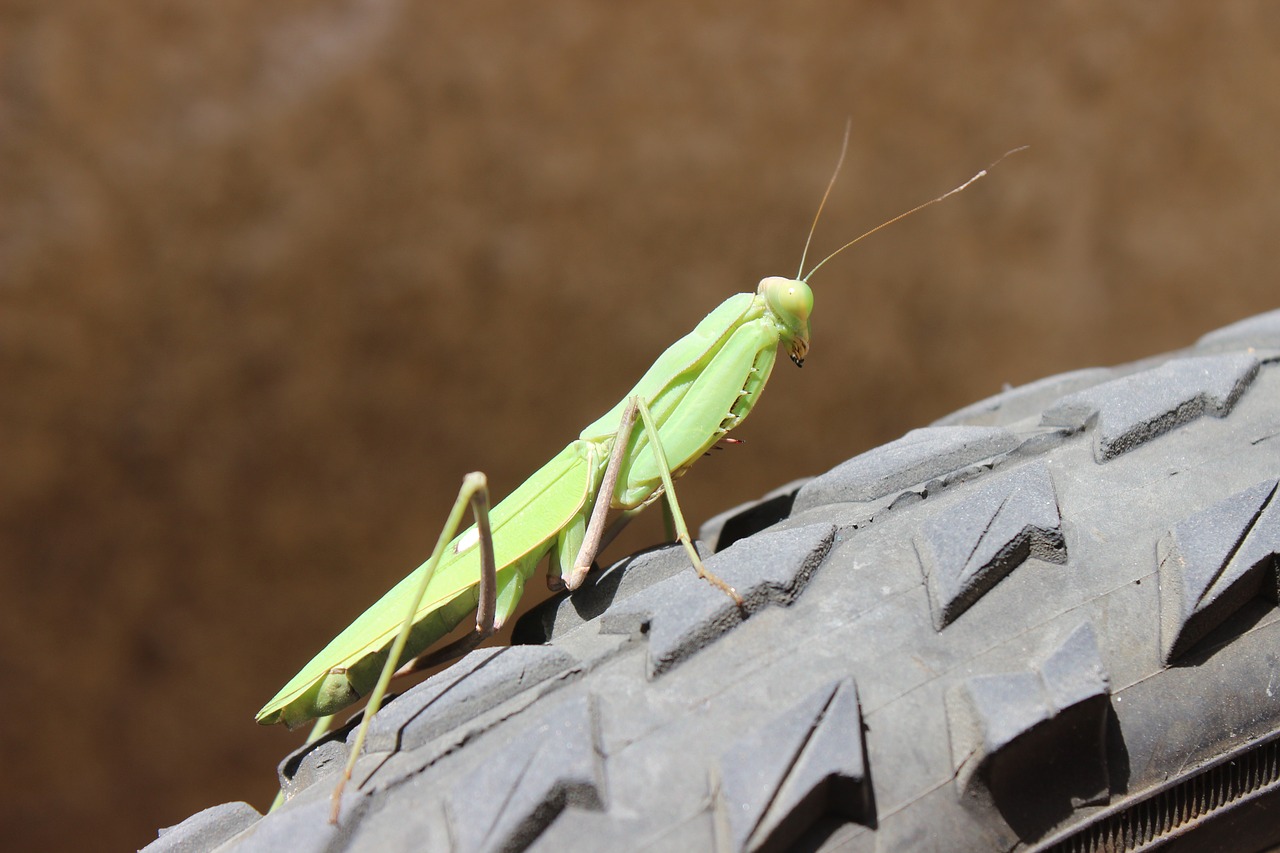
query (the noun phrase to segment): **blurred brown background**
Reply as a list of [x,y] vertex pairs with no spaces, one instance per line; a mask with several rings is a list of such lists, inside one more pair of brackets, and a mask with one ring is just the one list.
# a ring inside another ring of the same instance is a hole
[[[854,125],[848,160],[815,242],[820,255],[887,217],[957,184],[1009,148],[1031,145],[962,195],[878,235],[816,275],[813,353],[803,372],[782,361],[739,447],[704,462],[682,485],[691,522],[838,461],[1002,388],[1065,370],[1129,360],[1186,345],[1209,329],[1274,306],[1280,207],[1280,7],[1270,4],[687,2],[243,2],[102,3],[4,3],[0,34],[0,667],[6,695],[0,830],[17,847],[129,848],[203,807],[234,799],[269,804],[275,764],[302,736],[255,726],[252,714],[326,640],[428,553],[464,471],[485,468],[500,493],[512,488],[618,398],[660,351],[727,295],[794,268],[848,115]],[[660,523],[640,522],[633,548],[658,539]]]

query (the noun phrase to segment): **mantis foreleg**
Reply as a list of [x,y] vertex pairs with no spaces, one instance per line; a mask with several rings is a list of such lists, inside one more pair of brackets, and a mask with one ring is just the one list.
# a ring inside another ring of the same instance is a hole
[[330,822],[337,824],[343,789],[351,777],[355,763],[359,757],[373,716],[377,713],[412,630],[417,612],[444,550],[456,534],[466,508],[470,503],[475,520],[481,556],[481,571],[476,631],[459,642],[472,641],[472,646],[492,633],[496,606],[496,567],[489,518],[489,497],[487,479],[482,472],[467,474],[434,551],[427,563],[418,587],[411,599],[406,617],[390,651],[378,681],[370,695],[362,720],[342,775],[333,792]]
[[677,537],[686,550],[699,577],[710,582],[731,597],[740,608],[744,606],[744,601],[734,588],[706,568],[693,545],[688,529],[677,499],[670,468],[662,445],[659,433],[648,407],[642,399],[634,398],[646,431],[649,437],[653,453],[658,464],[665,494],[676,529]]
[[[624,409],[614,441],[614,445],[600,485],[596,493],[596,499],[580,549],[570,572],[563,580],[563,585],[572,591],[580,586],[591,567],[602,546],[602,539],[605,535],[607,517],[610,510],[620,471],[635,423],[637,414],[636,398],[632,398]],[[616,529],[610,533],[616,536]]]

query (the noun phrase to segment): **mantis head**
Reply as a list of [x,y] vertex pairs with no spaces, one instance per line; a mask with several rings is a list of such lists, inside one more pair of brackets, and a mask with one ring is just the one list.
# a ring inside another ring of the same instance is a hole
[[777,276],[765,277],[759,284],[757,292],[765,298],[767,306],[782,327],[781,341],[786,347],[791,360],[798,366],[802,366],[809,347],[810,332],[809,319],[813,305],[813,292],[805,281]]

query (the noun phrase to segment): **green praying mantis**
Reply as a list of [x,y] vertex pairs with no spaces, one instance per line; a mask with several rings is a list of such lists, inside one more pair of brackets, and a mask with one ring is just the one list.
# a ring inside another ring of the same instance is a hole
[[[766,277],[754,292],[734,294],[709,313],[693,330],[670,346],[621,400],[490,511],[486,476],[478,471],[467,475],[431,556],[353,622],[312,659],[256,714],[259,724],[285,723],[290,728],[317,719],[311,740],[325,731],[331,716],[368,695],[368,705],[347,764],[333,794],[333,820],[337,818],[342,790],[350,778],[370,723],[394,675],[423,669],[464,654],[498,630],[514,614],[525,585],[545,556],[549,586],[574,590],[582,584],[598,553],[631,518],[665,496],[676,535],[696,572],[742,606],[736,590],[707,570],[694,547],[676,496],[674,482],[748,416],[766,387],[780,345],[799,367],[809,351],[813,294],[807,279],[836,255],[883,228],[967,188],[1014,149],[960,185],[889,220],[841,246],[804,274],[804,265],[817,223],[842,165],[850,133],[846,127],[844,146],[810,228],[796,278]],[[423,654],[474,612],[475,630],[443,648]],[[458,534],[469,505],[475,522]]]

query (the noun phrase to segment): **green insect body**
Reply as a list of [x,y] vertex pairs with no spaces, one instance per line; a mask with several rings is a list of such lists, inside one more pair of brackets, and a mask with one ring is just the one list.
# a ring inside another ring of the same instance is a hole
[[[712,311],[689,333],[666,350],[624,398],[493,509],[490,515],[496,570],[496,625],[500,625],[514,613],[526,583],[543,557],[549,557],[548,576],[554,584],[579,560],[591,515],[596,506],[619,429],[631,400],[642,401],[656,426],[662,453],[655,454],[649,429],[632,429],[618,468],[618,480],[607,500],[614,511],[636,511],[663,496],[663,455],[673,477],[678,477],[749,414],[770,376],[780,343],[799,366],[808,350],[813,294],[805,281],[774,277],[762,280],[756,292],[735,294]],[[414,592],[429,567],[429,560],[389,591],[309,662],[256,716],[261,725],[283,722],[290,727],[337,712],[370,693],[384,668]],[[416,611],[398,668],[431,647],[478,608],[481,570],[479,536],[474,524],[453,539],[443,553]]]

